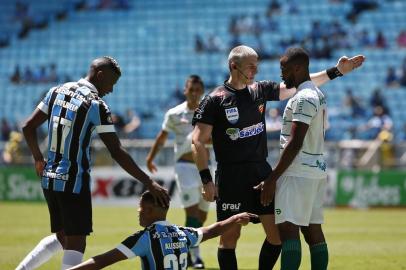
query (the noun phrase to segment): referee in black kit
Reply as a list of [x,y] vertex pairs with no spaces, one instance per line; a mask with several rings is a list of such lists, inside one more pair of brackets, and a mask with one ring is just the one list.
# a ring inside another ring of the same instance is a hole
[[[281,100],[289,98],[295,94],[296,88],[287,89],[284,83],[278,83],[270,81],[254,81],[258,65],[258,55],[252,48],[245,46],[237,46],[231,50],[228,58],[230,73],[230,77],[220,86],[216,88],[202,100],[194,115],[193,121],[194,129],[192,141],[192,148],[196,164],[200,172],[201,179],[203,183],[203,197],[210,202],[216,199],[217,221],[224,220],[237,213],[250,212],[258,215],[266,234],[259,257],[259,270],[272,269],[278,259],[281,248],[281,243],[275,221],[273,202],[261,204],[261,196],[266,197],[270,191],[268,187],[263,189],[262,181],[266,180],[273,168],[266,162],[267,154],[267,142],[265,122],[266,102],[272,100]],[[238,270],[235,249],[240,235],[241,225],[234,228],[221,236],[218,251],[218,259],[220,270]],[[337,77],[347,73],[362,63],[359,55],[352,58],[341,57],[335,67],[309,75],[313,82],[319,86]],[[205,143],[212,139],[217,165],[214,185],[208,166],[208,158]]]

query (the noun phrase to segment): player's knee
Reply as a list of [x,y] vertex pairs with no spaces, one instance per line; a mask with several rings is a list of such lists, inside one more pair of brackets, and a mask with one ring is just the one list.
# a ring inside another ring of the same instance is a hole
[[66,236],[65,238],[65,242],[66,246],[65,249],[71,250],[75,250],[84,253],[86,246],[86,236]]
[[59,231],[61,232],[57,232],[56,235],[56,236],[58,240],[64,249],[65,247],[65,235],[63,231]]
[[220,239],[220,247],[223,248],[236,248],[237,242],[240,237],[240,230],[231,230],[221,236]]
[[279,245],[281,244],[281,240],[278,232],[277,230],[276,232],[269,235],[266,235],[266,239],[270,244],[275,245]]
[[207,212],[201,211],[200,210],[199,218],[202,224],[207,220]]
[[311,240],[308,234],[309,233],[304,233],[302,230],[303,237],[304,235],[305,242],[309,245],[311,245]]

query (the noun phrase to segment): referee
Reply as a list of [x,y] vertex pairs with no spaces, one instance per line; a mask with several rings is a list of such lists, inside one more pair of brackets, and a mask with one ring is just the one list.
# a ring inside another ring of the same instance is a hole
[[[194,156],[203,184],[203,197],[210,202],[216,200],[217,220],[223,220],[237,213],[250,212],[258,215],[264,229],[266,236],[259,255],[259,269],[272,269],[278,258],[281,250],[281,243],[275,222],[274,209],[273,203],[261,204],[261,181],[266,180],[273,170],[266,160],[267,156],[267,143],[265,121],[266,105],[267,101],[287,99],[295,94],[296,88],[287,89],[284,83],[279,83],[268,81],[254,81],[258,66],[258,55],[252,48],[241,45],[231,50],[228,58],[230,77],[220,86],[216,88],[202,100],[194,116],[193,122],[195,126],[192,139]],[[235,250],[242,226],[237,226],[221,236],[218,251],[218,260],[220,268],[230,270],[238,269]],[[310,74],[311,79],[317,86],[321,85],[338,76],[351,71],[354,67],[354,62],[359,62],[359,57],[348,58],[342,57],[338,62],[337,66],[321,72]],[[211,137],[217,163],[215,181],[214,185],[208,166],[208,159],[205,144]]]

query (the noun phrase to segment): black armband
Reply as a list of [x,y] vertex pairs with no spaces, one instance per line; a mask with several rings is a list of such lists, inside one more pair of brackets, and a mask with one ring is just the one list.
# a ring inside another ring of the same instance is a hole
[[210,171],[207,167],[206,169],[204,169],[200,171],[199,172],[201,179],[202,183],[205,184],[206,184],[213,181],[212,178]]
[[328,69],[327,68],[326,72],[330,80],[332,80],[338,77],[340,77],[344,75],[339,71],[337,67],[333,67]]

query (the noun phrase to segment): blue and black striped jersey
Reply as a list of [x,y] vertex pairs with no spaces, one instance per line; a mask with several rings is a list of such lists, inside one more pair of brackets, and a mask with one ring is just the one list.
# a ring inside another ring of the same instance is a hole
[[190,247],[197,246],[201,241],[203,236],[201,230],[193,228],[189,228],[172,225],[165,221],[158,221],[143,230],[132,235],[123,241],[117,248],[119,250],[128,258],[132,258],[138,255],[141,259],[143,270],[182,270],[187,269],[187,254]]
[[40,110],[48,115],[48,151],[47,164],[42,177],[42,188],[56,191],[74,193],[78,194],[82,191],[86,192],[90,191],[90,143],[93,130],[96,129],[96,133],[115,132],[110,111],[107,105],[98,95],[96,87],[84,78],[76,82],[70,82],[50,89],[38,106]]

